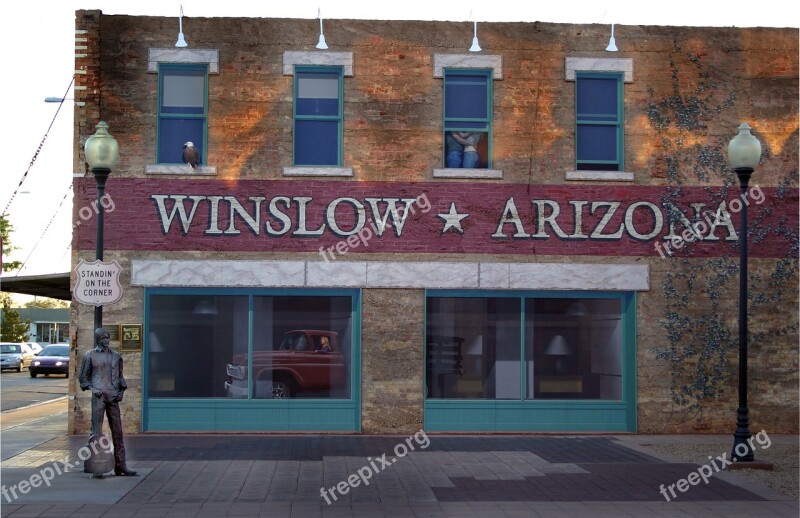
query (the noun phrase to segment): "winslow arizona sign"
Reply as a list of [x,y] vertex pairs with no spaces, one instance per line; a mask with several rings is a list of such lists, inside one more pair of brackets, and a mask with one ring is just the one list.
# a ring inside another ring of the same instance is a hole
[[[416,183],[382,182],[280,181],[162,180],[118,178],[106,188],[115,201],[115,210],[106,217],[107,247],[136,250],[287,251],[320,252],[331,249],[344,239],[361,236],[362,246],[349,248],[350,252],[538,254],[553,255],[661,255],[677,253],[693,256],[731,256],[738,240],[738,213],[747,205],[753,225],[771,229],[751,245],[753,257],[783,257],[791,247],[786,235],[797,231],[797,190],[782,192],[753,185],[743,196],[735,188],[723,195],[706,188],[684,188],[680,198],[666,197],[666,188],[646,186],[481,184],[432,182]],[[79,246],[91,248],[91,228],[80,227]],[[89,199],[95,194],[90,183],[85,182],[79,193]]]

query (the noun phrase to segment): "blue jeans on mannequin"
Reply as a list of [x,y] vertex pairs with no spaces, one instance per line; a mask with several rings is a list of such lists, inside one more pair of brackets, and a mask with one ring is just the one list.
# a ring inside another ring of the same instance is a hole
[[463,168],[476,168],[479,159],[478,153],[473,151],[465,151],[463,157]]
[[[464,156],[463,152],[459,151],[448,151],[446,157],[446,168],[461,168],[463,162]],[[476,159],[477,161],[477,154]]]

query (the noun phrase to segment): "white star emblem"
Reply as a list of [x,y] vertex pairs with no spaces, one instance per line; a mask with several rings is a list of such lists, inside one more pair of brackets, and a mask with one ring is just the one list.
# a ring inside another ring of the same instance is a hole
[[442,218],[445,222],[444,226],[442,230],[442,235],[451,228],[453,228],[460,233],[465,233],[461,225],[461,221],[470,215],[466,213],[462,214],[457,212],[454,202],[451,202],[450,208],[448,213],[442,213],[437,215],[437,217]]

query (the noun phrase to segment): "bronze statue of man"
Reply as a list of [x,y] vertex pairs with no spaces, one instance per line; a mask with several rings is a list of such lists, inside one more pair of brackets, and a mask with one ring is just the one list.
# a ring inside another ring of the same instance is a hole
[[123,362],[120,354],[109,348],[109,332],[102,327],[95,330],[95,347],[84,354],[79,377],[80,386],[83,391],[90,389],[93,395],[92,402],[92,436],[97,438],[101,434],[104,415],[107,415],[114,448],[114,473],[118,476],[137,476],[136,472],[127,468],[119,403],[123,398],[123,393],[127,388],[127,384],[123,376]]

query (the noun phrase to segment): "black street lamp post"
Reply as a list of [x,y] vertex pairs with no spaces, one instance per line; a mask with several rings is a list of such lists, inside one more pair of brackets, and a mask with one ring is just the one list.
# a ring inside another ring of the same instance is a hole
[[[102,261],[104,253],[104,197],[106,181],[117,162],[119,157],[118,143],[108,132],[108,124],[101,120],[96,127],[96,132],[88,138],[84,146],[85,158],[95,178],[97,186],[96,260]],[[103,309],[102,305],[96,305],[94,312],[94,329],[102,328],[102,317]]]
[[751,128],[745,122],[739,126],[738,135],[732,139],[728,147],[728,155],[739,180],[741,191],[741,224],[739,234],[740,268],[739,299],[738,304],[739,308],[739,404],[737,412],[737,426],[734,435],[732,458],[739,462],[752,462],[754,457],[749,426],[749,412],[747,400],[747,365],[748,351],[747,300],[748,259],[747,244],[748,229],[747,222],[747,207],[749,203],[747,193],[750,178],[760,160],[761,146],[759,142],[750,132]]

